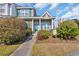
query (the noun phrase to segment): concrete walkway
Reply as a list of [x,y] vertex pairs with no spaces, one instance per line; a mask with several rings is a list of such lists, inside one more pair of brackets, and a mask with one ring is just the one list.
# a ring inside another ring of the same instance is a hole
[[19,46],[20,47],[16,49],[10,56],[30,56],[32,51],[32,48],[34,44],[36,41],[36,33],[32,36],[28,37],[28,38],[24,43]]
[[79,56],[79,51],[74,51],[76,52],[73,52],[67,56]]

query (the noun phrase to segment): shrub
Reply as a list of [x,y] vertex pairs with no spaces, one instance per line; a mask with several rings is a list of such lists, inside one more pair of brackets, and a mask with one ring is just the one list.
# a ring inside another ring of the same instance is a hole
[[33,34],[32,33],[32,29],[31,28],[27,28],[26,31],[26,36]]
[[79,20],[77,19],[73,19],[77,24],[79,29]]
[[53,38],[56,38],[57,36],[57,30],[55,29],[53,30],[51,30],[51,34]]
[[22,37],[25,36],[26,32],[25,34],[26,28],[26,24],[24,20],[16,18],[1,18],[0,21],[0,43],[9,44],[13,44],[20,41],[21,39],[22,41]]
[[60,38],[65,39],[69,39],[73,37],[77,36],[78,29],[78,25],[72,20],[70,20],[62,22],[58,28],[57,29],[57,36]]
[[40,30],[37,34],[37,39],[40,40],[46,39],[50,37],[49,36],[52,34],[48,31],[46,30]]

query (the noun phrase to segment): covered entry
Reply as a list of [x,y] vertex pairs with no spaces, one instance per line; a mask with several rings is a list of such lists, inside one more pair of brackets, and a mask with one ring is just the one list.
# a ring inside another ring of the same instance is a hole
[[[52,26],[51,19],[45,19],[37,20],[39,19],[35,20],[34,21],[34,31],[36,32],[40,30],[51,30],[52,28]],[[40,22],[41,22],[41,23],[40,24]]]
[[34,30],[35,32],[39,31],[39,21],[38,20],[34,20]]

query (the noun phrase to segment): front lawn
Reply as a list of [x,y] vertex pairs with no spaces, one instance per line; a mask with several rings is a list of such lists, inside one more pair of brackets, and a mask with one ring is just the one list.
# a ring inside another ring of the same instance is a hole
[[7,56],[11,54],[19,45],[0,45],[0,56]]
[[37,40],[36,43],[33,48],[32,53],[33,56],[59,56],[68,55],[72,52],[78,50],[79,50],[79,40],[71,40],[73,41],[67,40],[61,40],[57,38],[53,38],[51,37],[45,40]]

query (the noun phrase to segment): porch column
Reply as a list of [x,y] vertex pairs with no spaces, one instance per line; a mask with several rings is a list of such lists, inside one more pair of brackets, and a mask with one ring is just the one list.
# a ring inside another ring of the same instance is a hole
[[51,19],[51,29],[54,29],[54,19]]
[[34,30],[34,19],[32,19],[32,33]]
[[41,19],[39,17],[39,30],[41,30]]

